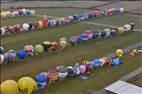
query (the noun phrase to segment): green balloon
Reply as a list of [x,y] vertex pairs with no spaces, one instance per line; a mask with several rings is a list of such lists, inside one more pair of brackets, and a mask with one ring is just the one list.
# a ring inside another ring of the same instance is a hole
[[38,44],[35,46],[35,51],[39,53],[42,53],[44,49],[42,45]]

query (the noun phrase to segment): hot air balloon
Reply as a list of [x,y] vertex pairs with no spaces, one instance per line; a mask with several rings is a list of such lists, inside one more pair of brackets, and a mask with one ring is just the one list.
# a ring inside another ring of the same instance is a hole
[[112,66],[116,66],[121,64],[120,58],[114,58],[112,62]]
[[33,56],[34,49],[33,45],[26,45],[25,44],[24,49],[27,55],[32,56]]
[[42,44],[44,48],[44,51],[47,52],[48,52],[48,51],[51,46],[51,45],[50,41],[44,41],[46,42],[42,42],[44,43]]
[[80,73],[80,68],[79,63],[76,63],[73,68],[74,72],[75,75],[79,75]]
[[123,34],[125,30],[124,27],[119,27],[118,26],[117,31],[119,34]]
[[80,71],[82,74],[86,72],[86,66],[84,65],[80,65]]
[[123,53],[123,50],[122,49],[118,49],[117,48],[116,53],[118,57],[122,57]]
[[33,94],[31,93],[37,89],[37,84],[35,80],[33,78],[29,77],[23,77],[19,79],[18,82],[19,90],[20,88],[20,93],[25,94]]
[[48,73],[48,77],[50,82],[54,82],[60,79],[59,78],[58,72],[57,72],[54,70],[50,70]]
[[24,23],[23,26],[22,26],[25,31],[28,31],[29,29],[29,24],[28,23]]
[[36,11],[34,10],[30,10],[30,13],[33,17],[36,13]]
[[20,59],[25,59],[26,55],[26,53],[24,49],[20,50],[17,52],[17,57]]
[[120,8],[120,11],[121,13],[124,12],[124,8]]
[[18,85],[16,81],[12,80],[7,80],[3,82],[2,82],[0,86],[1,90],[0,88],[1,91],[1,94],[18,94]]
[[46,75],[42,73],[41,73],[37,75],[36,75],[35,79],[37,83],[37,85],[39,89],[43,89],[48,82],[47,75]]
[[56,71],[57,71],[60,79],[62,80],[66,77],[68,73],[67,68],[63,67],[65,66],[60,65],[56,67]]
[[131,25],[130,24],[126,24],[123,26],[125,31],[130,31],[131,29]]
[[36,56],[37,55],[38,55],[42,53],[44,49],[42,45],[41,44],[37,44],[35,47]]
[[58,43],[56,42],[51,42],[51,50],[55,51],[58,47]]
[[7,17],[10,17],[11,16],[11,12],[10,11],[6,11]]
[[1,16],[2,18],[6,18],[7,17],[7,13],[5,12],[1,12]]
[[0,28],[0,35],[4,35],[5,33],[5,28]]
[[32,15],[29,13],[31,13],[30,9],[26,9],[26,16]]
[[116,36],[116,30],[112,29],[114,30],[111,30],[111,36]]
[[103,30],[106,32],[106,36],[104,37],[109,37],[111,34],[111,30],[107,28]]
[[89,36],[89,39],[92,38],[93,34],[94,33],[90,30],[87,30],[83,33],[86,34]]
[[80,37],[83,41],[87,41],[89,38],[90,37],[86,34],[81,34]]
[[0,54],[0,64],[2,64],[4,60],[4,55],[2,54]]
[[68,66],[67,68],[68,74],[67,75],[72,77],[75,76],[73,67],[72,66]]
[[62,50],[63,49],[67,47],[67,42],[62,40],[62,41],[59,42],[59,44]]
[[1,45],[0,50],[0,54],[4,53],[4,49]]
[[44,27],[43,22],[44,21],[38,21],[38,28],[43,28]]
[[77,36],[71,36],[70,39],[69,39],[71,44],[73,45],[77,45]]

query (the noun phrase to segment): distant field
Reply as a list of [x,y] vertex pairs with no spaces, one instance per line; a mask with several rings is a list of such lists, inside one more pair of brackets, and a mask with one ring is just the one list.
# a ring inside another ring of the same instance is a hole
[[[75,47],[70,46],[62,51],[58,49],[58,50],[54,52],[50,51],[49,53],[43,53],[39,56],[27,57],[24,61],[17,59],[13,62],[10,64],[1,66],[1,81],[3,81],[7,79],[14,79],[16,80],[23,76],[30,76],[34,77],[37,73],[44,71],[49,71],[47,70],[53,69],[58,65],[64,65],[66,66],[75,64],[77,62],[81,63],[84,60],[91,60],[95,58],[101,57],[113,52],[117,49],[120,48],[124,48],[134,44],[138,42],[142,41],[142,37],[141,39],[142,33],[140,32],[130,32],[119,36],[106,38],[107,39],[92,40],[88,40],[90,41],[83,43],[81,43],[77,46],[73,46]],[[105,67],[96,69],[92,71],[92,75],[95,77],[87,80],[81,80],[78,78],[68,78],[64,81],[60,81],[52,85],[47,86],[45,89],[40,91],[34,94],[87,94],[89,89],[100,89],[111,83],[115,81],[124,75],[136,69],[141,66],[142,66],[141,60],[141,56],[137,56],[133,58],[131,58],[127,56],[126,55],[123,59],[124,64],[121,65],[116,67]],[[6,51],[10,49],[18,50],[23,48],[25,44],[33,44],[33,45],[41,43],[45,41],[59,41],[59,38],[64,37],[68,38],[73,35],[78,35],[85,31],[87,29],[93,29],[91,28],[99,29],[103,29],[106,27],[102,27],[78,22],[76,23],[53,28],[36,30],[29,32],[23,32],[15,35],[9,36],[3,36],[1,40],[2,47],[6,47],[5,48]],[[122,26],[127,23],[131,22],[135,22],[136,24],[136,28],[141,28],[141,23],[140,21],[141,17],[124,14],[124,15],[108,17],[100,18],[93,19],[93,20],[89,22],[107,23],[106,24],[118,25]],[[89,12],[91,10],[70,9],[70,8],[67,10],[62,8],[60,9],[52,9],[48,8],[50,9],[41,9],[37,10],[37,13],[42,14],[47,14],[51,16],[64,16],[79,13]],[[41,18],[37,17],[18,17],[20,18],[7,19],[3,20],[2,24],[5,25],[11,24],[22,23],[35,20],[39,20]]]

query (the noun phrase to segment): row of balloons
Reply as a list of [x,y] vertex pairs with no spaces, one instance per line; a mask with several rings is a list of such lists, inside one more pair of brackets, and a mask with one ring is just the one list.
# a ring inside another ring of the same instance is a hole
[[[55,70],[51,70],[47,72],[42,72],[36,75],[35,78],[27,77],[23,77],[18,80],[18,82],[17,82],[13,80],[7,80],[1,83],[0,87],[1,89],[1,94],[31,94],[35,91],[37,90],[44,89],[46,85],[51,84],[51,83],[59,80],[63,80],[67,77],[75,77],[85,73],[90,73],[91,71],[92,70],[98,67],[103,67],[104,65],[115,66],[120,65],[121,63],[121,61],[119,57],[116,57],[112,59],[107,57],[102,57],[102,58],[91,60],[93,61],[83,61],[83,64],[76,63],[74,66],[71,66],[65,67],[62,65],[57,66]],[[122,56],[123,54],[123,50],[119,49],[116,52],[118,56]]]
[[23,9],[19,9],[12,11],[2,11],[1,14],[1,18],[7,18],[11,17],[24,16],[34,16],[36,12],[35,10],[31,9],[21,8]]
[[77,45],[81,42],[83,41],[84,42],[89,40],[90,39],[95,39],[106,38],[110,36],[115,36],[119,34],[123,34],[126,30],[126,32],[129,31],[130,31],[134,29],[134,23],[129,23],[131,24],[126,24],[122,27],[119,27],[115,29],[109,29],[109,28],[102,30],[95,30],[97,29],[87,30],[85,31],[81,34],[77,36],[72,36],[68,39],[65,37],[63,37],[59,39],[59,43],[55,42],[45,41],[41,44],[38,44],[34,46],[30,44],[31,45],[25,45],[23,48],[23,49],[16,51],[12,49],[11,49],[5,53],[4,52],[4,48],[2,47],[0,47],[0,58],[1,64],[6,64],[12,62],[17,57],[22,60],[25,59],[26,55],[33,56],[35,52],[36,55],[40,55],[43,51],[47,53],[50,50],[54,51],[58,49],[60,47],[62,49],[64,49],[70,45]]
[[[8,26],[4,26],[0,28],[0,34],[3,35],[7,35],[7,34],[9,35],[17,33],[24,31],[29,31],[34,30],[40,28],[47,28],[61,25],[65,24],[69,24],[69,23],[83,20],[87,20],[92,18],[95,17],[110,16],[110,15],[105,15],[108,13],[112,13],[111,15],[116,15],[121,13],[125,10],[122,8],[115,8],[119,10],[119,11],[114,10],[110,11],[112,12],[108,11],[106,13],[102,10],[95,11],[91,13],[87,13],[76,15],[64,17],[57,18],[51,19],[47,19],[49,18],[45,15],[44,15],[42,20],[38,21],[31,22],[25,23],[21,25],[21,24],[10,25]],[[110,10],[109,8],[108,10]]]

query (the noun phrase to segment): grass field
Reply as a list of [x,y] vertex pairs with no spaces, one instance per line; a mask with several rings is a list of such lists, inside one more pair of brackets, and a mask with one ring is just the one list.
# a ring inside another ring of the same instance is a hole
[[[81,63],[84,60],[91,60],[95,58],[101,57],[113,52],[117,49],[120,48],[124,48],[128,46],[136,43],[142,41],[142,33],[138,32],[129,32],[131,33],[126,33],[123,35],[118,36],[114,37],[110,37],[105,39],[95,40],[91,40],[85,43],[81,43],[80,45],[73,47],[69,47],[63,50],[58,50],[54,52],[44,53],[40,56],[35,56],[26,58],[24,61],[18,60],[18,59],[12,63],[7,65],[2,65],[1,68],[1,79],[2,81],[8,79],[14,79],[16,80],[23,76],[33,76],[33,77],[38,73],[43,71],[47,71],[54,68],[59,64],[67,66],[68,65],[72,65],[77,62]],[[35,94],[87,94],[88,90],[93,88],[98,89],[100,89],[105,86],[113,82],[121,77],[126,74],[141,66],[142,66],[141,59],[142,57],[140,56],[135,57],[130,59],[130,57],[126,56],[124,58],[123,56],[124,63],[123,65],[116,67],[107,67],[99,68],[93,71],[92,73],[95,77],[88,80],[81,80],[78,78],[69,78],[65,80],[63,81],[65,82],[60,81],[52,85],[47,86],[44,90],[38,92]],[[66,37],[68,38],[73,35],[77,35],[83,32],[87,29],[92,28],[100,29],[104,29],[106,27],[101,27],[82,23],[77,23],[54,28],[37,30],[31,32],[27,32],[14,35],[10,36],[6,36],[2,37],[1,44],[7,49],[5,50],[13,49],[18,50],[23,48],[25,44],[33,44],[41,43],[46,40],[51,41],[57,41],[62,37]],[[141,25],[140,21],[140,17],[131,16],[127,15],[123,14],[125,15],[109,17],[101,18],[93,20],[94,22],[107,23],[107,22],[114,25],[118,25],[122,26],[123,24],[131,21],[135,21],[137,29],[138,27],[139,29]],[[54,13],[53,14],[49,12],[49,14],[54,15],[68,15],[64,11],[57,13],[57,11],[53,11]],[[19,23],[25,20],[18,18],[14,20],[16,21],[14,22]],[[11,19],[7,19],[9,20],[4,24],[8,24],[12,22]],[[72,13],[76,13],[74,12],[69,12],[69,14]],[[115,20],[118,19],[117,21]]]

